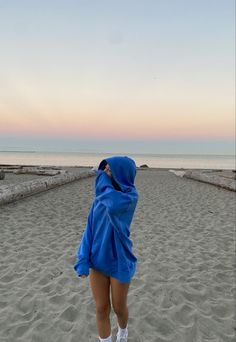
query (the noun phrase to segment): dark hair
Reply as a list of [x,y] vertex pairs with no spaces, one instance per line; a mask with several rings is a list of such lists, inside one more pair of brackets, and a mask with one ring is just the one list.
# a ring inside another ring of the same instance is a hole
[[107,162],[105,159],[101,161],[98,167],[98,170],[104,170],[107,164]]
[[112,178],[111,177],[113,187],[118,191],[122,191],[120,187],[116,181]]
[[[108,163],[107,162],[105,159],[101,161],[98,167],[98,170],[102,170],[103,171]],[[118,191],[122,191],[120,187],[116,181],[111,177],[112,184],[114,188]]]

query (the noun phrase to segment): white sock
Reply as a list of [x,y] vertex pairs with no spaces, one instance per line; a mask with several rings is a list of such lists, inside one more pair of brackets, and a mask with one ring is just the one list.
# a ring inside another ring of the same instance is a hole
[[112,335],[110,335],[110,336],[104,339],[99,337],[100,342],[112,342]]
[[120,337],[122,337],[126,336],[127,338],[128,334],[128,323],[126,327],[127,328],[122,329],[122,327],[121,329],[118,323],[118,333]]

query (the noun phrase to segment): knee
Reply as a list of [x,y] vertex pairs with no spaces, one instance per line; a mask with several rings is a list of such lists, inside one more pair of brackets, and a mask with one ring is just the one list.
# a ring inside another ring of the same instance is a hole
[[125,314],[126,312],[127,309],[128,311],[127,305],[115,304],[113,304],[113,309],[115,313],[117,316],[121,316]]
[[111,305],[109,303],[105,304],[101,303],[103,304],[98,303],[100,304],[96,304],[96,312],[98,316],[104,318],[102,317],[106,317],[109,316],[111,309]]

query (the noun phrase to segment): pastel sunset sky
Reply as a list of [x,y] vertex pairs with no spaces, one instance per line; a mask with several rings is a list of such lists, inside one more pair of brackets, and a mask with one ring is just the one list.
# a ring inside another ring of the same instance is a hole
[[88,150],[96,152],[98,148],[111,152],[115,149],[130,152],[171,153],[199,153],[234,154],[235,117],[234,42],[234,0],[78,0],[0,1],[0,39],[1,43],[0,66],[0,150],[41,150],[83,150],[85,146],[89,146]]

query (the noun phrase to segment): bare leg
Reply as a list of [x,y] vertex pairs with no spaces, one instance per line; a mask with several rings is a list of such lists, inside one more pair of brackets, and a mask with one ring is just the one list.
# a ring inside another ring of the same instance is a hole
[[111,334],[110,313],[111,309],[110,298],[110,278],[99,272],[93,269],[90,269],[90,283],[92,291],[96,306],[96,320],[98,332],[101,338],[108,338]]
[[115,314],[116,313],[119,325],[121,329],[125,329],[127,327],[128,321],[128,316],[127,297],[130,284],[131,283],[120,283],[117,279],[110,277],[111,288],[112,298],[112,303]]

